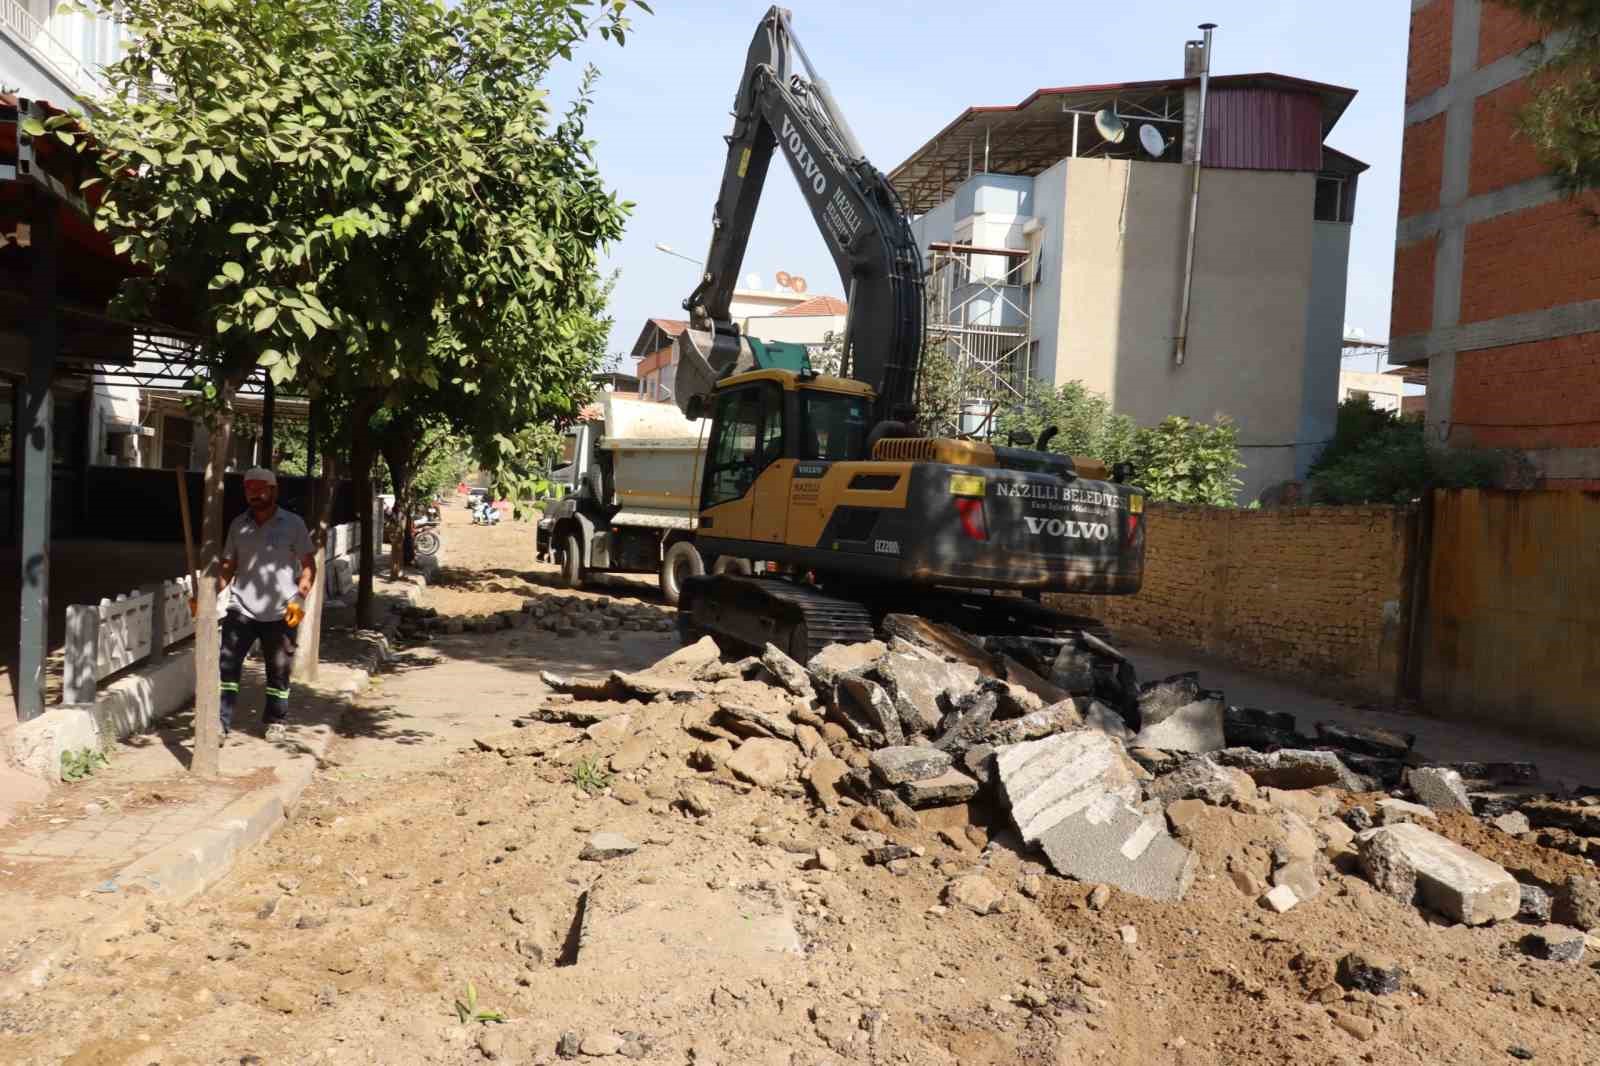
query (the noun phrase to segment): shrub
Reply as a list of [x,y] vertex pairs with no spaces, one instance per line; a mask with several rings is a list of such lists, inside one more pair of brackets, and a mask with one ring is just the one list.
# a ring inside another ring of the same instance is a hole
[[1344,401],[1340,406],[1335,436],[1311,468],[1308,480],[1312,501],[1329,504],[1406,503],[1417,499],[1430,488],[1492,487],[1502,481],[1510,457],[1502,451],[1446,449],[1428,445],[1422,420],[1375,409],[1367,396]]

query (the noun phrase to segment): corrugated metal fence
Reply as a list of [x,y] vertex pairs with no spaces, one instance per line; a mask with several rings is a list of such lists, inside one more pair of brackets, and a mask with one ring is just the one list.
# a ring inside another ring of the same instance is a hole
[[1437,490],[1432,494],[1426,582],[1413,647],[1414,682],[1427,712],[1438,717],[1483,720],[1509,730],[1600,744],[1600,493],[1564,491]]

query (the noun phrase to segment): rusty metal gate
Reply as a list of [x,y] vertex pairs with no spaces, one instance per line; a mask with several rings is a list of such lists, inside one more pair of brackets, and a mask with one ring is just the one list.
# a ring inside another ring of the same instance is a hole
[[1435,490],[1424,524],[1428,566],[1411,649],[1411,681],[1427,712],[1437,717],[1479,720],[1515,732],[1600,744],[1600,493],[1564,491]]

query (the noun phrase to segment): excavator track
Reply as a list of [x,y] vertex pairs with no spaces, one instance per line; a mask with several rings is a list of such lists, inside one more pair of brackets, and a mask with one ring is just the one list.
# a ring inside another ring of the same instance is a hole
[[757,653],[769,642],[803,664],[831,643],[859,643],[875,639],[874,617],[867,607],[854,600],[826,595],[814,588],[780,579],[717,575],[693,579],[685,584],[678,614],[680,635],[686,644],[707,634],[724,646],[733,645]]

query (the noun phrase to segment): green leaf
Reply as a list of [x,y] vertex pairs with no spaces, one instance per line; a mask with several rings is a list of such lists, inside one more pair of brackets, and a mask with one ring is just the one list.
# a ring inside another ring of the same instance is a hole
[[45,135],[47,131],[45,125],[37,119],[32,117],[29,117],[22,120],[21,127],[26,134],[36,137],[41,137]]
[[252,324],[253,331],[262,332],[270,328],[276,322],[279,312],[278,308],[274,305],[268,305],[257,312]]
[[222,274],[235,284],[243,281],[245,274],[243,266],[237,262],[230,261],[223,264],[221,270]]
[[274,349],[266,349],[261,352],[256,361],[256,365],[264,367],[272,367],[279,363],[284,357],[281,351]]

